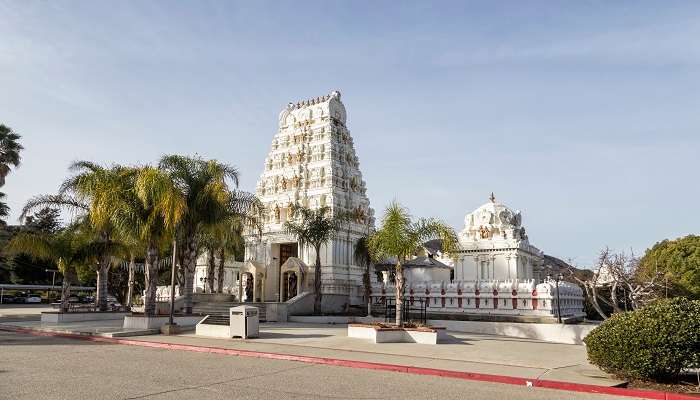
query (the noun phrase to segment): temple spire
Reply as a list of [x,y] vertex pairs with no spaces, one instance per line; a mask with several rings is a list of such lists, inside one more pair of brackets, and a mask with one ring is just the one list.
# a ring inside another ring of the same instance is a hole
[[495,197],[494,193],[492,192],[489,198],[489,200],[493,203],[495,203],[496,198]]

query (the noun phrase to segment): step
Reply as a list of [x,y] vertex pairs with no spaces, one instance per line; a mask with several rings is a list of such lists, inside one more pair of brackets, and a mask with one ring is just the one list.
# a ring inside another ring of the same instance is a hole
[[[209,302],[205,303],[195,303],[193,307],[193,312],[199,314],[228,318],[230,308],[241,305],[241,303],[221,302]],[[256,307],[259,311],[259,321],[266,321],[266,309],[264,304],[258,305],[254,303],[244,303],[244,304]]]

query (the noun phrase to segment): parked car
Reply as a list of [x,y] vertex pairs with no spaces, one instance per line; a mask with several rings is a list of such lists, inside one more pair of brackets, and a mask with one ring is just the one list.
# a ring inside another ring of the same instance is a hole
[[16,298],[13,296],[9,296],[9,295],[7,296],[3,296],[2,299],[2,303],[5,304],[9,304],[14,303],[16,302]]
[[68,298],[68,302],[71,303],[76,303],[80,302],[80,298],[78,296],[74,295],[70,295]]
[[25,299],[25,303],[40,303],[42,302],[42,298],[38,295],[29,294]]

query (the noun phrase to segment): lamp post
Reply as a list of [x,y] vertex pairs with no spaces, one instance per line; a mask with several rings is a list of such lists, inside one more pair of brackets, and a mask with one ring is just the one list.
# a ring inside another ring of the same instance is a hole
[[[558,323],[562,324],[561,311],[560,303],[559,282],[564,279],[563,274],[559,273],[554,279],[556,287],[557,297],[557,319]],[[547,275],[548,279],[552,281],[552,279],[551,275]]]
[[176,267],[177,242],[174,238],[173,243],[173,252],[171,270],[171,279],[170,296],[169,319],[168,325],[169,325],[168,333],[174,333],[170,331],[174,329],[174,304],[175,296],[174,294]]

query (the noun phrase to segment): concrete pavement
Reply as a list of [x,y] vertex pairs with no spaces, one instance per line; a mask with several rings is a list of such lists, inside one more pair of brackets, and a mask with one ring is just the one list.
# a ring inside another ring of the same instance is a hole
[[585,346],[560,344],[499,336],[449,332],[450,337],[447,342],[436,345],[426,345],[410,343],[391,343],[375,344],[365,340],[346,337],[346,325],[322,325],[289,323],[262,324],[260,338],[247,340],[207,338],[196,336],[191,332],[175,336],[151,335],[138,337],[138,330],[126,331],[120,327],[121,321],[101,321],[52,325],[43,325],[37,321],[24,321],[13,325],[56,332],[70,332],[84,334],[95,334],[110,337],[128,337],[135,340],[243,350],[389,364],[516,377],[531,379],[540,379],[607,386],[617,386],[624,382],[612,378],[587,362]]
[[453,399],[474,398],[505,399],[521,398],[536,399],[614,399],[618,397],[452,379],[283,361],[188,352],[94,343],[53,337],[42,337],[4,332],[0,332],[0,399],[132,399],[302,399]]

